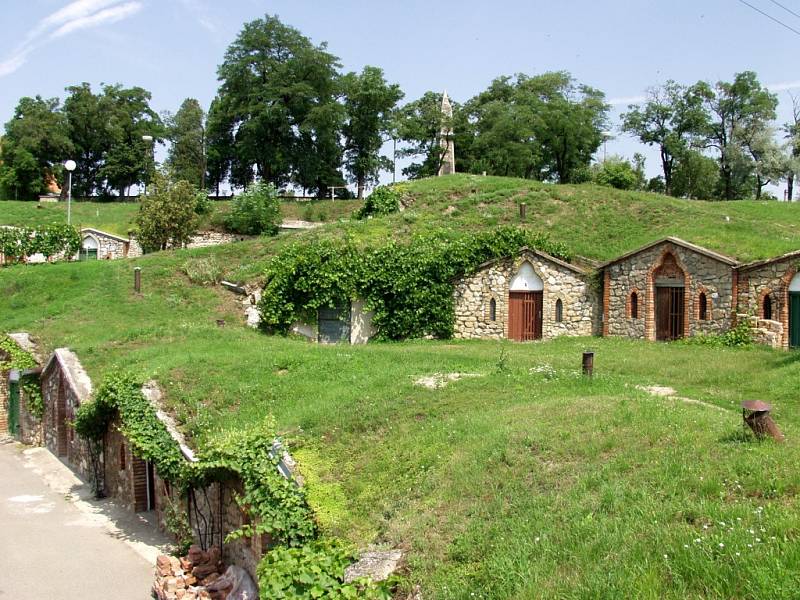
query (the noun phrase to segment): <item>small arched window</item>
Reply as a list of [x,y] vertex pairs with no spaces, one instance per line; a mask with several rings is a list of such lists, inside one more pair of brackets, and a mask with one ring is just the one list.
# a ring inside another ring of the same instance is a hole
[[638,319],[638,292],[632,292],[630,296],[630,317],[633,319]]
[[563,320],[563,304],[561,299],[557,299],[555,306],[555,321],[560,324]]
[[496,301],[493,297],[490,301],[489,306],[489,317],[491,321],[496,321]]
[[126,453],[125,444],[121,442],[119,453],[119,468],[121,471],[126,469]]
[[772,301],[770,295],[765,295],[763,301],[763,318],[766,320],[772,320]]
[[701,292],[698,297],[698,316],[699,320],[708,320],[708,313],[707,298],[705,293]]

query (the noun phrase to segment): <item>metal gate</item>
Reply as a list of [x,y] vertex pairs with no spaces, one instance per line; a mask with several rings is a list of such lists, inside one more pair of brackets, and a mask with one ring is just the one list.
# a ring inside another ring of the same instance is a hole
[[684,288],[675,286],[656,287],[656,339],[666,341],[682,338],[684,333],[685,299]]
[[800,292],[793,292],[789,294],[789,307],[790,311],[789,316],[789,327],[790,335],[789,346],[795,348],[800,347]]
[[324,307],[319,309],[318,314],[318,341],[322,343],[335,343],[344,341],[349,342],[351,330],[350,315],[350,303],[338,304],[335,308]]

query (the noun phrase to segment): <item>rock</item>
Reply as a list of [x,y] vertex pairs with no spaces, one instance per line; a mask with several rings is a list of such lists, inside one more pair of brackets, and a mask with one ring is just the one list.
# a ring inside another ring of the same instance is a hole
[[365,552],[357,562],[349,566],[345,571],[345,582],[349,582],[362,577],[367,577],[374,581],[382,581],[386,579],[397,570],[403,557],[402,550],[391,550],[389,551],[373,551]]

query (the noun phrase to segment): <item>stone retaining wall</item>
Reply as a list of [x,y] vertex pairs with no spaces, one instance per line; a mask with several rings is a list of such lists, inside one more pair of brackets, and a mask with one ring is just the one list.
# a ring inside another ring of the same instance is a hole
[[253,236],[249,236],[213,231],[202,231],[191,237],[186,247],[189,248],[197,248],[221,245],[252,239]]

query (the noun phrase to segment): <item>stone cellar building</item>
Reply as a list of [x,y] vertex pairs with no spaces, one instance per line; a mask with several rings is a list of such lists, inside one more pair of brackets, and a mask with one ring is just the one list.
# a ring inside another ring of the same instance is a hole
[[748,316],[753,320],[757,330],[763,337],[763,342],[778,348],[800,347],[800,250],[775,258],[746,264],[739,267],[739,294],[738,311],[742,317]]
[[524,341],[553,338],[564,335],[573,336],[588,336],[596,332],[594,327],[597,298],[592,288],[590,275],[585,270],[540,251],[523,248],[518,256],[490,261],[479,266],[476,272],[456,282],[454,294],[455,312],[454,337],[462,339],[486,338]]
[[733,259],[676,238],[671,237],[647,245],[602,265],[603,281],[603,304],[602,327],[603,335],[618,336],[650,340],[673,340],[701,333],[708,334],[722,333],[732,326],[735,314],[737,287],[737,262]]

